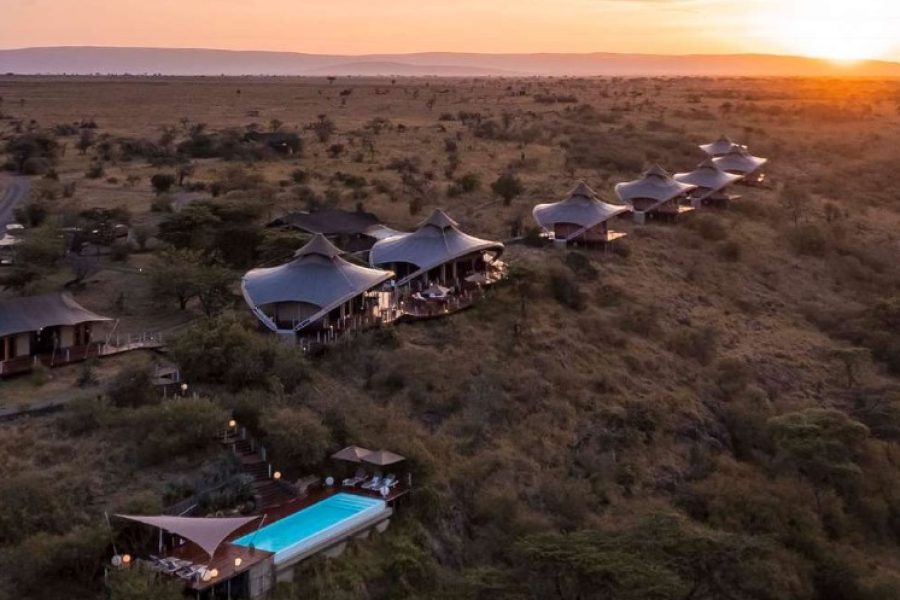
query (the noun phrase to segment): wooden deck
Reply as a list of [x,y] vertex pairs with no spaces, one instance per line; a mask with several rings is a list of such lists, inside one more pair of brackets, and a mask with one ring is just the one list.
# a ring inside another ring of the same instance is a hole
[[[340,486],[324,487],[276,506],[266,508],[262,519],[252,522],[235,531],[220,545],[212,559],[199,547],[192,543],[188,542],[170,551],[165,557],[173,557],[188,561],[196,565],[205,565],[208,570],[217,569],[218,575],[215,579],[205,582],[198,577],[191,581],[186,581],[186,588],[196,592],[202,592],[238,576],[274,555],[270,552],[258,549],[252,550],[247,547],[231,543],[233,540],[280,520],[338,493],[348,493],[382,499],[391,505],[411,491],[405,482],[397,485],[387,497],[382,497],[381,493],[352,486]],[[241,558],[241,566],[235,567],[235,558]]]
[[142,340],[138,339],[130,340],[120,345],[116,345],[99,342],[58,350],[52,353],[46,354],[23,356],[0,362],[0,378],[28,373],[34,369],[39,363],[49,368],[73,364],[93,358],[103,358],[120,354],[138,349],[154,349],[163,347],[163,341],[157,337],[149,338]]

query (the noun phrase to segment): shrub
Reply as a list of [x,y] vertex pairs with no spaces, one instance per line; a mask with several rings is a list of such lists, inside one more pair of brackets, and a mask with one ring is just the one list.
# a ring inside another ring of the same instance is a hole
[[502,198],[505,205],[509,205],[514,198],[518,196],[524,191],[524,187],[519,179],[513,173],[507,172],[502,175],[492,184],[491,188],[494,194]]
[[692,224],[702,238],[708,241],[720,241],[728,238],[728,232],[720,219],[707,215],[701,215],[692,221]]
[[206,319],[190,328],[174,339],[170,347],[185,380],[201,383],[224,384],[235,390],[248,386],[262,386],[270,384],[272,376],[276,378],[289,394],[306,378],[305,360],[302,354],[296,347],[288,346],[274,338],[260,336],[247,328],[233,315],[227,313],[218,317]]
[[158,173],[152,176],[150,181],[154,191],[158,195],[168,192],[175,183],[175,178],[172,174]]
[[135,457],[138,465],[154,465],[164,463],[210,447],[227,422],[227,413],[207,399],[175,398],[161,404],[146,406],[117,414],[112,424],[119,427],[124,438],[135,442]]
[[117,373],[108,386],[106,396],[116,407],[137,407],[158,402],[159,396],[154,389],[152,383],[152,369],[148,365],[134,368],[127,368]]
[[742,246],[736,240],[729,240],[723,242],[717,246],[717,255],[721,260],[729,262],[739,262],[742,257]]
[[673,335],[669,341],[669,346],[672,351],[681,356],[694,359],[704,365],[708,364],[715,358],[718,334],[716,330],[710,327],[696,328],[685,328]]
[[561,304],[571,309],[579,311],[585,309],[585,297],[578,284],[572,275],[561,270],[557,270],[551,274],[549,281],[550,291],[551,295]]
[[265,435],[265,440],[279,466],[293,475],[312,472],[326,458],[332,442],[330,432],[318,415],[305,407],[283,408],[265,415],[259,424]]
[[812,223],[805,223],[797,226],[790,230],[787,237],[790,245],[794,252],[800,255],[818,256],[824,253],[828,246],[828,242],[824,233],[820,227]]

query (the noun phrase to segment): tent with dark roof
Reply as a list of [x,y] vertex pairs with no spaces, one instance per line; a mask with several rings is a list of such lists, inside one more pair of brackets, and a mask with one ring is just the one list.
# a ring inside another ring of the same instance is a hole
[[67,348],[87,346],[91,343],[91,328],[93,324],[113,320],[95,313],[83,307],[69,295],[64,293],[55,293],[38,296],[15,298],[0,300],[0,361],[32,355],[48,354]]
[[368,250],[379,239],[400,233],[383,225],[375,214],[361,210],[350,211],[332,208],[325,208],[316,211],[288,213],[271,221],[267,227],[287,227],[310,235],[321,234],[346,251],[353,252]]
[[462,232],[456,222],[440,209],[436,209],[414,232],[395,235],[379,241],[370,250],[369,261],[373,267],[392,269],[397,275],[396,286],[403,286],[421,278],[426,286],[431,280],[450,285],[473,273],[488,271],[503,252],[505,246],[499,242],[480,239]]
[[254,269],[243,276],[241,287],[243,296],[253,312],[268,329],[278,332],[298,332],[306,328],[342,327],[344,319],[353,316],[372,316],[383,304],[376,298],[367,298],[370,293],[395,275],[390,271],[375,269],[351,263],[341,257],[341,251],[320,234],[297,251],[292,261],[275,267]]
[[545,231],[552,233],[555,239],[570,242],[576,241],[595,242],[603,242],[610,241],[610,232],[608,228],[608,222],[616,217],[631,212],[630,206],[614,205],[600,200],[596,193],[584,182],[578,182],[566,198],[558,202],[536,205],[533,210],[533,216],[538,225]]

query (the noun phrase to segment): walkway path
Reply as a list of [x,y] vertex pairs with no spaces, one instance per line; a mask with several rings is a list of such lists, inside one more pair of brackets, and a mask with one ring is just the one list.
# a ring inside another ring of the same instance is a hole
[[28,195],[30,187],[30,183],[28,178],[23,176],[13,176],[0,179],[0,206],[0,237],[2,237],[6,225],[15,221],[14,213],[14,209],[24,202]]

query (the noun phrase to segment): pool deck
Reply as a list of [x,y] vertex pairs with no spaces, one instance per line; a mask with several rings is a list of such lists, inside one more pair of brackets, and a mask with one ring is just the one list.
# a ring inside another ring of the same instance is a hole
[[[212,559],[201,549],[194,544],[188,543],[173,550],[168,556],[175,557],[218,570],[218,577],[208,582],[197,580],[188,583],[189,590],[202,591],[246,571],[255,565],[273,556],[274,553],[258,549],[252,550],[247,547],[232,543],[232,541],[252,532],[261,526],[264,527],[271,524],[338,493],[346,493],[384,500],[390,505],[410,491],[409,487],[398,484],[387,497],[382,497],[380,493],[351,486],[333,486],[312,491],[305,495],[273,507],[267,507],[264,513],[265,519],[260,526],[259,520],[250,523],[233,532],[219,547]],[[243,560],[239,568],[234,567],[234,560],[239,557]]]

